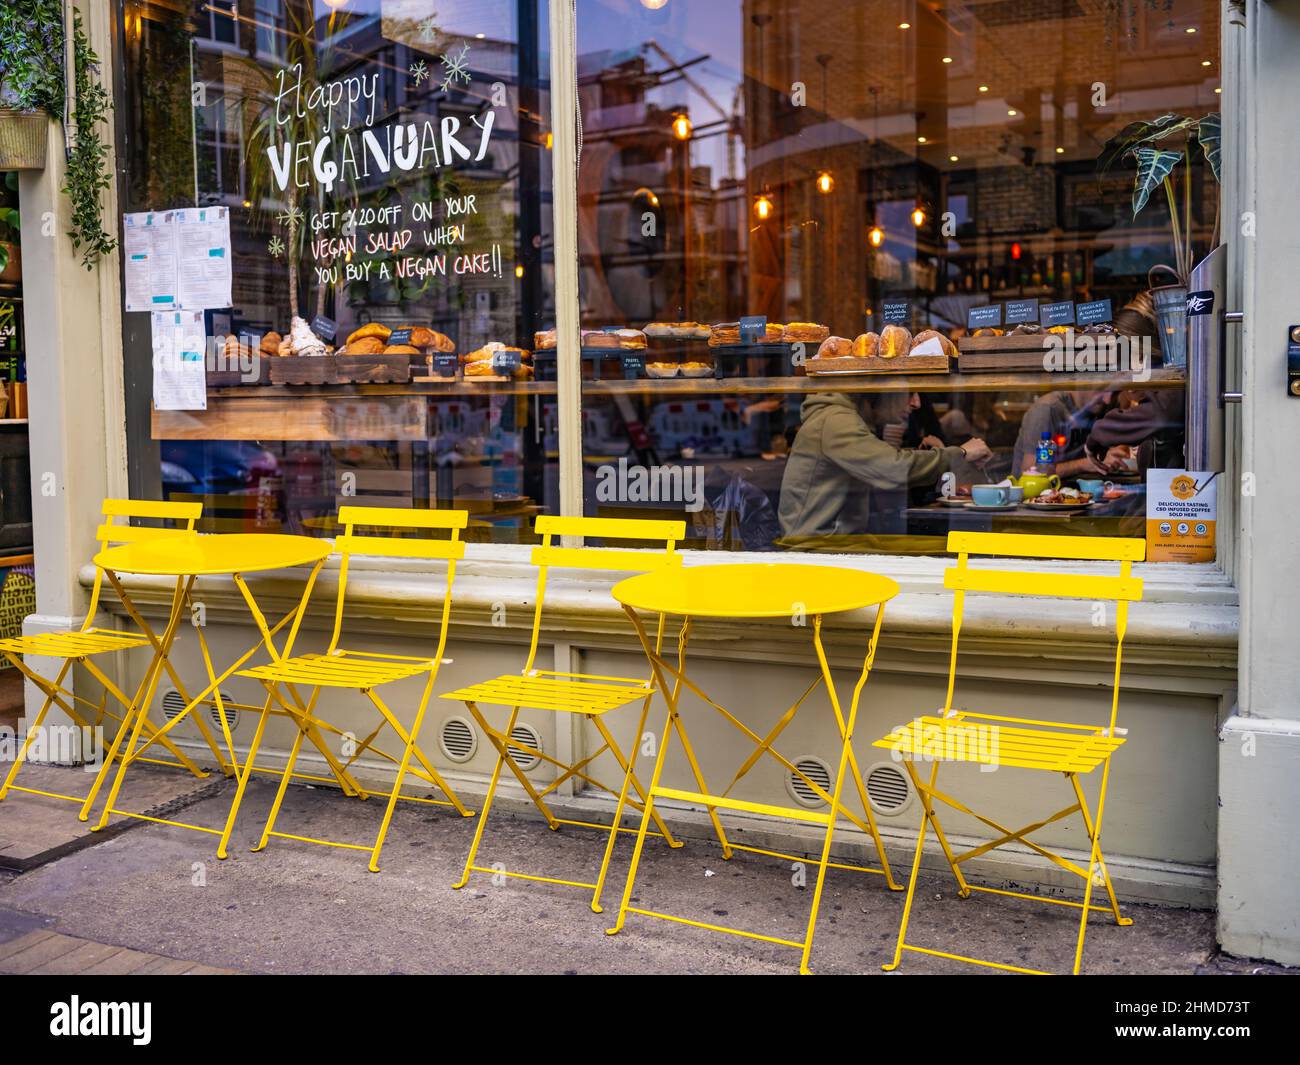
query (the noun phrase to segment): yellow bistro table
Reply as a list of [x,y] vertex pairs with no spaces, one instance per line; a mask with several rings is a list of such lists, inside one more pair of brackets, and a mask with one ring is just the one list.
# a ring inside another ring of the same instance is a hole
[[[262,731],[260,724],[242,772],[237,760],[225,708],[260,711],[264,708],[224,702],[219,686],[264,646],[275,663],[290,653],[319,571],[332,549],[330,541],[288,534],[233,534],[195,535],[130,543],[104,549],[94,557],[129,610],[136,610],[117,574],[123,573],[176,577],[169,618],[138,691],[139,702],[125,720],[107,757],[112,760],[129,728],[129,738],[119,760],[114,781],[95,831],[103,828],[113,814],[219,835],[218,857],[225,858],[228,843]],[[220,830],[117,809],[116,803],[128,766],[198,708],[213,701],[229,758],[222,770],[237,774],[238,784],[224,828]],[[173,646],[192,588],[199,577],[232,575],[259,633],[259,639],[228,668],[217,675],[201,623],[196,625],[208,686],[137,747],[160,676]],[[248,587],[244,574],[306,566],[312,566],[297,605],[271,626]],[[317,733],[311,737],[346,793],[355,794],[356,785]],[[273,637],[289,624],[283,649],[277,649]]]
[[[879,575],[832,566],[775,563],[704,566],[661,570],[630,577],[615,585],[612,594],[630,617],[669,709],[616,923],[606,934],[619,933],[629,912],[801,949],[800,971],[806,974],[827,867],[882,874],[891,890],[903,890],[894,880],[871,809],[852,744],[858,705],[874,659],[886,603],[900,591],[895,581]],[[785,939],[707,923],[629,905],[648,826],[659,798],[705,805],[726,859],[737,849],[800,862],[801,857],[731,843],[716,811],[733,810],[825,826],[825,833],[805,936],[802,940]],[[685,658],[694,618],[783,619],[809,627],[820,672],[765,737],[757,734],[685,675]],[[756,745],[722,793],[710,793],[678,710],[682,687],[699,697]],[[773,746],[810,695],[824,684],[841,739],[841,753],[830,795]],[[846,716],[842,710],[820,635],[823,615],[876,607],[874,626]],[[771,757],[827,803],[827,811],[790,808],[731,798],[729,794],[763,756]],[[829,862],[834,829],[841,816],[873,838],[881,866],[880,870]],[[659,654],[637,611],[682,617],[676,666]],[[662,786],[661,777],[672,734],[677,734],[699,790],[688,791]],[[847,769],[853,780],[866,819],[860,818],[840,802]]]

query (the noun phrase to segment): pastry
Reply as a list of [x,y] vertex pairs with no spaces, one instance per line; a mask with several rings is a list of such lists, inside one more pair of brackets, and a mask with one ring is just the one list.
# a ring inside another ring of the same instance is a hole
[[537,331],[534,336],[534,345],[536,350],[549,350],[557,348],[557,333],[555,329],[549,329],[547,330]]
[[370,322],[353,331],[348,337],[346,342],[349,347],[355,342],[366,337],[376,337],[385,342],[393,330],[379,322]]
[[829,328],[820,324],[801,322],[793,322],[785,325],[782,336],[783,341],[793,343],[799,342],[806,343],[822,343],[829,335]]
[[645,367],[648,376],[655,378],[671,378],[677,376],[679,369],[679,364],[674,362],[647,362]]
[[382,353],[385,349],[384,341],[379,336],[371,335],[348,342],[342,353],[348,355],[368,355]]
[[390,345],[382,347],[382,354],[387,355],[419,355],[420,351],[413,345],[407,345],[399,344],[397,345]]
[[646,348],[646,336],[642,331],[631,329],[619,329],[614,335],[618,342],[618,346],[623,349],[637,350]]
[[708,341],[709,346],[720,346],[735,345],[740,343],[740,327],[738,322],[711,325]]
[[1055,325],[1048,328],[1048,334],[1064,335],[1073,331],[1073,325]]
[[272,331],[263,335],[259,348],[260,352],[267,355],[277,355],[283,339],[279,333]]
[[909,330],[902,326],[896,325],[886,325],[881,332],[878,355],[882,358],[892,358],[908,354],[910,350],[912,338]]
[[291,356],[294,354],[292,342],[290,338],[286,337],[280,341],[277,352],[279,356]]
[[680,364],[680,371],[682,376],[690,378],[697,378],[709,376],[714,373],[714,368],[712,364],[700,361],[687,361]]
[[226,360],[238,363],[243,357],[248,350],[247,345],[241,342],[240,337],[234,334],[230,334],[226,338],[223,349],[224,355]]
[[1044,331],[1041,324],[1033,322],[1028,322],[1019,324],[1011,330],[1010,335],[1017,336],[1041,336]]
[[650,322],[642,330],[647,337],[652,337],[676,339],[706,339],[710,336],[711,330],[709,326],[695,322],[680,322],[674,323]]
[[779,342],[783,341],[786,325],[775,323],[767,323],[765,327],[765,333],[762,342],[771,343]]
[[957,357],[957,348],[947,336],[934,329],[925,329],[914,335],[912,344],[913,348],[927,340],[936,339],[940,342],[944,354],[950,357]]
[[475,362],[490,362],[495,352],[503,350],[505,345],[499,342],[492,341],[481,347],[462,356],[462,361],[467,364]]
[[454,342],[444,334],[428,327],[413,327],[410,332],[409,345],[419,349],[432,349],[436,351],[446,353],[453,352],[456,346]]
[[300,317],[293,317],[291,325],[289,338],[293,354],[304,357],[324,356],[326,352],[326,347],[323,341],[312,332],[308,323]]
[[1082,332],[1086,335],[1116,335],[1117,331],[1114,325],[1108,322],[1096,323],[1087,326]]
[[878,356],[880,340],[879,334],[870,331],[861,334],[853,341],[851,351],[852,357],[865,358]]
[[853,353],[853,342],[844,337],[834,336],[829,336],[822,341],[814,358],[821,359],[850,357]]
[[496,372],[493,367],[491,360],[479,360],[466,363],[463,373],[466,377],[483,376],[496,376]]
[[582,348],[599,349],[616,349],[620,347],[619,337],[614,333],[601,330],[584,330],[581,334],[581,344]]
[[999,337],[1005,335],[1002,329],[994,327],[984,327],[975,330],[971,335],[973,337]]

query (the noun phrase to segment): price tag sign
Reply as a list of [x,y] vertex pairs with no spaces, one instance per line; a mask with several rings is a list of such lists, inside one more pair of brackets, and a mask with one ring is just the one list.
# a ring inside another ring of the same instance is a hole
[[739,335],[741,343],[750,344],[762,342],[766,338],[767,316],[747,316],[739,318]]
[[640,378],[645,375],[645,368],[644,357],[637,355],[625,354],[622,359],[623,370],[625,379],[632,380]]
[[1109,299],[1095,301],[1079,304],[1076,309],[1076,323],[1081,326],[1086,326],[1099,323],[1110,322],[1112,318],[1112,305]]
[[910,301],[893,301],[885,300],[883,304],[883,321],[885,325],[896,324],[906,324],[911,322]]
[[393,330],[386,342],[386,345],[409,345],[412,331],[410,327],[401,329]]
[[315,335],[326,341],[333,341],[337,334],[337,322],[327,317],[318,315],[313,318],[310,324],[310,328]]
[[1040,307],[1040,323],[1045,327],[1073,324],[1075,320],[1075,305],[1073,301],[1064,301],[1056,303],[1045,304]]
[[433,356],[432,363],[432,370],[435,375],[446,378],[456,378],[459,360],[455,353],[438,353]]
[[1037,322],[1039,318],[1038,300],[1021,300],[1008,302],[1005,308],[1005,322],[1009,326],[1031,322]]
[[1001,304],[973,307],[968,310],[968,328],[972,330],[983,328],[995,328],[1001,326],[1003,309]]
[[521,365],[519,350],[495,351],[492,357],[492,364],[494,373],[499,375],[508,376],[519,370]]

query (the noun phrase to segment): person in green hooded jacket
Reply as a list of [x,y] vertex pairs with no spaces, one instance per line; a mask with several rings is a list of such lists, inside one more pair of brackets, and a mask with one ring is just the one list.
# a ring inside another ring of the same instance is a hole
[[926,437],[920,450],[901,449],[879,438],[873,430],[903,419],[921,403],[916,393],[875,393],[856,396],[843,393],[814,393],[805,400],[801,409],[801,422],[786,463],[780,495],[779,518],[785,537],[858,534],[880,531],[871,522],[873,494],[898,503],[911,485],[936,484],[943,474],[964,462],[980,466],[993,456],[985,441],[974,437],[959,447],[949,447],[933,436]]

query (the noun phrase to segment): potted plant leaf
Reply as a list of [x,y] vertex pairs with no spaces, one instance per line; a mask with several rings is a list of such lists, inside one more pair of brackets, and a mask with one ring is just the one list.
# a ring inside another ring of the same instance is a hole
[[[1217,184],[1220,180],[1221,150],[1221,117],[1216,111],[1196,119],[1170,112],[1149,121],[1132,122],[1107,141],[1097,159],[1098,175],[1105,175],[1116,163],[1131,157],[1135,163],[1131,213],[1135,219],[1160,189],[1168,206],[1175,263],[1154,265],[1149,272],[1150,294],[1161,332],[1161,343],[1167,365],[1184,365],[1186,361],[1186,298],[1188,281],[1196,261],[1192,229],[1192,155],[1198,148]],[[1175,278],[1173,284],[1155,286],[1152,276],[1163,270]],[[1219,229],[1219,206],[1216,199],[1215,219],[1209,248],[1217,246]]]

